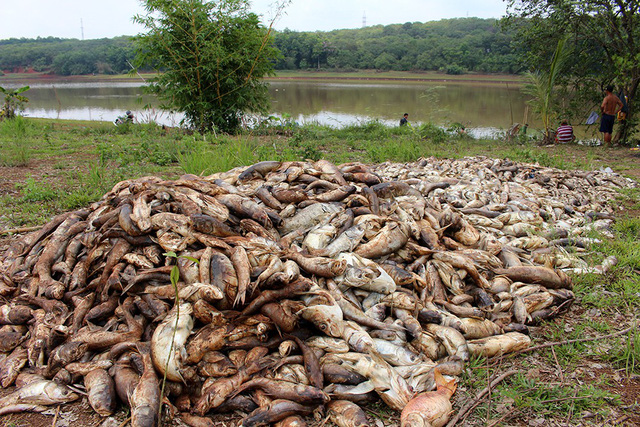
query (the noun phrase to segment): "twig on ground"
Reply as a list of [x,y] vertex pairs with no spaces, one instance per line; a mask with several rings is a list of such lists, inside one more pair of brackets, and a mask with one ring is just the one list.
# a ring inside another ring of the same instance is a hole
[[508,417],[510,416],[512,417],[519,413],[521,411],[517,410],[512,410],[514,411],[508,411],[498,419],[496,420],[491,424],[487,427],[494,427],[499,424],[503,421]]
[[[575,407],[575,401],[571,401],[571,406],[569,410],[569,413],[565,421],[565,424],[568,425],[570,421],[573,416],[573,414]],[[574,394],[573,397],[575,398],[577,397],[578,389],[574,390]]]
[[455,417],[450,420],[446,427],[451,427],[455,426],[462,417],[479,405],[487,394],[501,382],[507,378],[519,372],[520,371],[513,369],[515,370],[510,370],[502,374],[496,378],[484,389],[479,392],[473,400],[469,402],[457,413]]
[[60,410],[60,405],[58,405],[56,409],[55,415],[52,423],[52,427],[55,427],[56,425]]
[[128,417],[128,418],[121,423],[118,427],[123,427],[131,420],[131,416]]
[[561,345],[577,343],[586,342],[590,342],[614,337],[626,334],[627,333],[637,327],[637,323],[635,321],[631,327],[625,329],[608,335],[586,338],[569,340],[547,343],[523,349],[516,352],[510,354],[510,356],[518,355],[524,353]]
[[0,230],[0,235],[10,234],[23,233],[30,232],[38,230],[42,228],[42,226],[34,226],[32,227],[22,227],[4,230]]
[[563,371],[559,363],[555,352],[554,347],[551,347],[552,354],[556,364],[558,371],[559,369],[559,373],[560,379],[562,384],[564,384],[565,380],[563,373]]

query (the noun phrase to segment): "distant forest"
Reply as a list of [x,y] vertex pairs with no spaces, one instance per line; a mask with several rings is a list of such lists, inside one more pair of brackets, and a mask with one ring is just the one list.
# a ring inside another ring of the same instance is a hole
[[[367,69],[409,71],[439,71],[451,74],[462,74],[468,72],[497,73],[517,73],[521,70],[512,43],[512,34],[502,30],[495,19],[457,18],[423,23],[419,22],[320,32],[279,31],[274,34],[274,43],[281,53],[275,64],[276,70],[305,70],[314,69],[346,71]],[[62,75],[99,74],[119,74],[129,72],[135,53],[132,37],[123,36],[110,39],[77,40],[50,37],[33,39],[12,39],[0,40],[0,69],[9,72],[32,70]]]

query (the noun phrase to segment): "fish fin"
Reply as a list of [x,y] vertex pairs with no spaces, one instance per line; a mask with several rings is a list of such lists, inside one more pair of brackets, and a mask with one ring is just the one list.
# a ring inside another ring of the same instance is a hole
[[243,305],[245,300],[245,296],[244,292],[239,292],[236,296],[233,306],[237,306],[240,302],[240,305]]
[[447,381],[444,377],[440,372],[438,368],[434,368],[434,376],[437,390],[446,389],[449,394],[449,396],[453,395],[457,387],[456,380],[452,379],[451,381]]

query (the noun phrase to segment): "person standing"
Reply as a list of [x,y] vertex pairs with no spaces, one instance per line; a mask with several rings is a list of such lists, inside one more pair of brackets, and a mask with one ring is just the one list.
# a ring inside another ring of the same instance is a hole
[[605,146],[609,146],[611,143],[613,128],[617,112],[622,109],[623,105],[621,101],[617,96],[613,94],[613,85],[608,85],[606,89],[606,93],[600,108],[602,114],[600,128],[600,132],[602,132]]
[[402,126],[407,125],[408,121],[408,118],[409,114],[407,113],[405,113],[401,119],[400,122],[400,126]]
[[556,142],[562,144],[572,142],[575,138],[573,131],[573,126],[569,125],[567,120],[563,120],[560,126],[556,132]]

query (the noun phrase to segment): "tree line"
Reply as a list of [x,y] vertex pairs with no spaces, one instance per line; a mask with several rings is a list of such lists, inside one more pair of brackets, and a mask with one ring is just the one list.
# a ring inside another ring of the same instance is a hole
[[[520,69],[517,54],[512,48],[512,30],[502,30],[494,19],[462,18],[422,23],[418,22],[401,24],[372,26],[358,29],[346,29],[327,32],[302,32],[286,30],[273,33],[273,45],[281,52],[273,59],[275,70],[302,70],[315,69],[348,71],[366,69],[416,71],[434,70],[455,74],[470,72],[503,73],[517,73]],[[130,37],[124,36],[110,39],[81,40],[50,37],[33,39],[14,39],[0,40],[0,70],[11,72],[29,69],[61,75],[98,74],[117,74],[129,71],[135,55],[134,40]]]
[[135,55],[133,42],[130,37],[122,36],[121,37],[86,40],[70,39],[65,39],[53,37],[30,39],[25,38],[0,40],[0,70],[7,72],[25,71],[30,69],[40,72],[48,72],[59,75],[106,74],[120,74],[125,73],[131,69],[130,63]]

